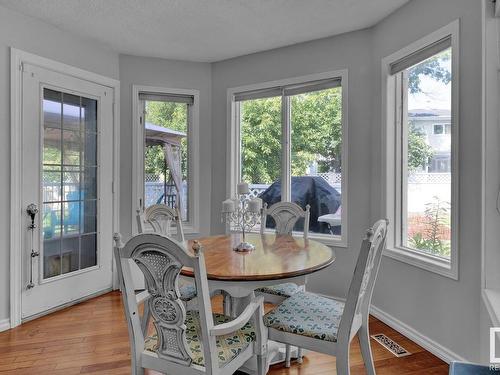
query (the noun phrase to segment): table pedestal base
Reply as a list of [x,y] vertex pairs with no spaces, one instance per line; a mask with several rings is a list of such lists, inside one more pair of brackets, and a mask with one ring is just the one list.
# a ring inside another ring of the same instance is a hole
[[[285,362],[286,353],[286,349],[284,344],[269,340],[268,343],[268,361],[269,365],[273,365]],[[247,361],[243,367],[238,370],[241,372],[250,375],[255,375],[257,374],[256,370],[257,366],[256,360],[257,359],[253,358]],[[298,351],[297,347],[292,346],[291,351],[291,358],[296,360]],[[303,353],[305,352],[303,349]]]

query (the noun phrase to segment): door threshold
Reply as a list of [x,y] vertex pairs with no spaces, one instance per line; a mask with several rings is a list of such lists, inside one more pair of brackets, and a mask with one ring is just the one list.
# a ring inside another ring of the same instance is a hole
[[103,295],[112,291],[113,290],[112,286],[103,290],[91,294],[78,299],[76,299],[61,305],[39,313],[21,319],[21,324],[34,320],[41,317],[64,309],[80,303],[99,296]]

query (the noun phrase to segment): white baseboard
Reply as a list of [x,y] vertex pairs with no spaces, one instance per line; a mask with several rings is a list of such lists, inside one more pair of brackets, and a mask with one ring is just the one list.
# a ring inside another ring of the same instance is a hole
[[370,314],[397,331],[416,343],[448,364],[453,361],[466,361],[464,358],[427,337],[416,330],[387,313],[381,310],[375,306],[371,305],[370,310]]
[[[396,318],[373,305],[370,305],[370,314],[400,333],[442,360],[449,364],[450,362],[455,361],[467,362],[467,360],[447,348],[444,347]],[[321,295],[327,298],[333,298],[339,301],[345,302],[346,298],[326,295],[319,293],[315,294]]]
[[11,328],[10,325],[10,319],[6,318],[8,319],[4,319],[0,320],[0,332],[7,330]]

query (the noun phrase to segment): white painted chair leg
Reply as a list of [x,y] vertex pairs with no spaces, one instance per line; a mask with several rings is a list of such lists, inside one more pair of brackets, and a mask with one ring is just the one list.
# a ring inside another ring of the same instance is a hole
[[265,375],[267,372],[268,365],[267,362],[267,356],[265,355],[257,355],[257,375]]
[[144,368],[138,363],[140,362],[138,358],[134,356],[133,352],[132,355],[131,362],[131,374],[134,375],[144,375]]
[[148,301],[145,301],[144,306],[143,314],[141,322],[141,328],[144,336],[147,337],[148,329],[150,318],[150,312],[149,305]]
[[291,345],[287,344],[286,343],[285,360],[285,367],[288,368],[291,366]]
[[368,327],[362,326],[358,332],[358,337],[360,344],[361,352],[365,366],[367,374],[370,375],[376,375],[375,370],[372,353],[371,348],[369,333]]
[[231,298],[229,294],[225,292],[222,292],[223,296],[223,307],[224,315],[229,316],[231,316]]
[[348,344],[346,348],[338,348],[340,349],[337,354],[336,359],[336,365],[337,375],[350,375],[349,356],[349,347]]
[[300,364],[304,363],[303,362],[303,349],[299,347],[297,349],[297,362]]

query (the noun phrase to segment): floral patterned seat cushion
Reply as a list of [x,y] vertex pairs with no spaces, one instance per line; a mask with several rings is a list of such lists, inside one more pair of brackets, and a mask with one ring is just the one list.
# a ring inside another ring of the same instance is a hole
[[[221,367],[230,362],[251,343],[256,340],[256,334],[251,324],[247,323],[243,328],[233,333],[221,336],[217,336],[216,341],[216,345],[218,350],[219,364]],[[203,343],[201,339],[201,332],[199,316],[199,312],[189,310],[186,314],[186,337],[188,345],[192,353],[193,364],[204,366]],[[155,352],[157,347],[157,333],[149,337],[145,341],[145,349],[149,351]],[[213,313],[214,324],[216,325],[228,322],[232,319],[222,314]]]
[[287,298],[291,296],[301,290],[301,289],[297,284],[293,283],[285,283],[281,284],[270,286],[263,287],[256,290],[257,292],[262,293],[274,295]]
[[344,303],[304,291],[300,291],[284,301],[273,310],[264,316],[264,321],[267,326],[281,331],[309,337],[327,341],[336,342],[340,322],[344,308]]
[[197,297],[196,290],[196,288],[194,284],[190,283],[186,283],[181,285],[180,284],[179,290],[181,295],[180,298],[183,301],[189,301]]

